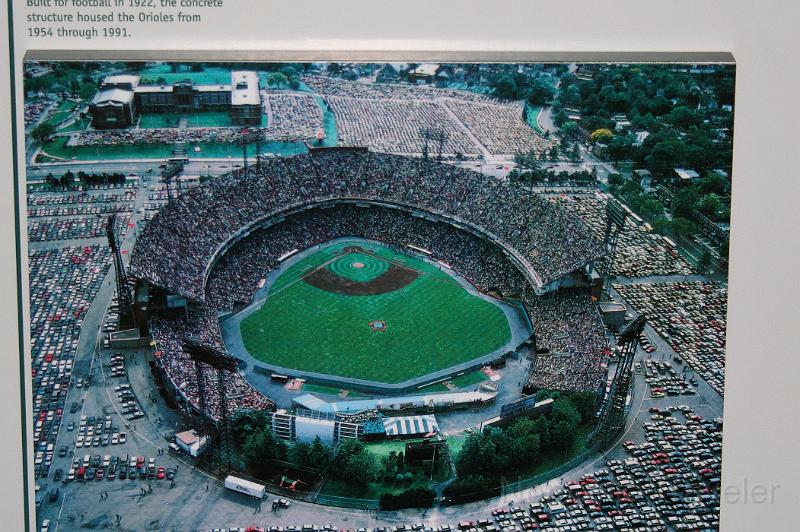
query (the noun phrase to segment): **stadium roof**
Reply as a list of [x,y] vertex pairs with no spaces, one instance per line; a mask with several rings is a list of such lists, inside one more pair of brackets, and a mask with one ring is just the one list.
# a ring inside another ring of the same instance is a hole
[[421,434],[426,434],[439,431],[438,424],[434,415],[422,415],[418,416],[390,417],[383,419],[384,428],[387,436],[411,436]]
[[131,91],[123,89],[112,88],[112,89],[101,90],[96,94],[92,100],[92,105],[124,104],[132,102],[135,94]]
[[475,391],[457,392],[369,399],[329,402],[323,400],[311,394],[304,394],[292,400],[298,406],[317,412],[334,414],[339,413],[355,413],[369,410],[392,411],[430,406],[460,405],[480,403],[489,401],[496,396],[496,392]]
[[137,86],[140,80],[140,76],[136,75],[126,75],[114,75],[108,76],[103,79],[102,85],[129,85],[134,88]]

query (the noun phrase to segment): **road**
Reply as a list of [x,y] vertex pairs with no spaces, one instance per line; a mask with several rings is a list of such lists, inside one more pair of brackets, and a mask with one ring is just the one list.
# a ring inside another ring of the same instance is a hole
[[[27,181],[38,181],[44,179],[50,172],[55,176],[59,176],[69,171],[76,173],[82,171],[89,173],[114,173],[135,174],[143,176],[159,174],[159,165],[164,164],[164,160],[118,160],[116,161],[80,161],[60,163],[47,163],[29,166],[26,173]],[[229,172],[234,168],[241,166],[241,159],[190,159],[189,163],[185,165],[183,174],[191,176],[214,176]]]

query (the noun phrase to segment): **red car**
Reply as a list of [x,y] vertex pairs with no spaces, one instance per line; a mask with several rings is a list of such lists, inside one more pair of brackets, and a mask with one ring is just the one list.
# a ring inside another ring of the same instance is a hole
[[159,466],[157,470],[156,478],[159,480],[164,479],[165,477],[165,469],[163,466]]

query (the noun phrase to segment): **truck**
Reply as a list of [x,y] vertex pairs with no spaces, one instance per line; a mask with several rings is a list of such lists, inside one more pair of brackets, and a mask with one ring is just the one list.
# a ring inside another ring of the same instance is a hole
[[230,475],[225,478],[224,484],[226,488],[235,491],[261,499],[265,496],[265,486],[257,483],[236,477],[232,475]]

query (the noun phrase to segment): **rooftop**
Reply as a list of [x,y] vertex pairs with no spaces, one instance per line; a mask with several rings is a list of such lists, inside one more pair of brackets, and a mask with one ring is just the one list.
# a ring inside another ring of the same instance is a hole
[[259,82],[257,74],[253,71],[233,71],[231,74],[231,105],[260,105],[259,88]]

